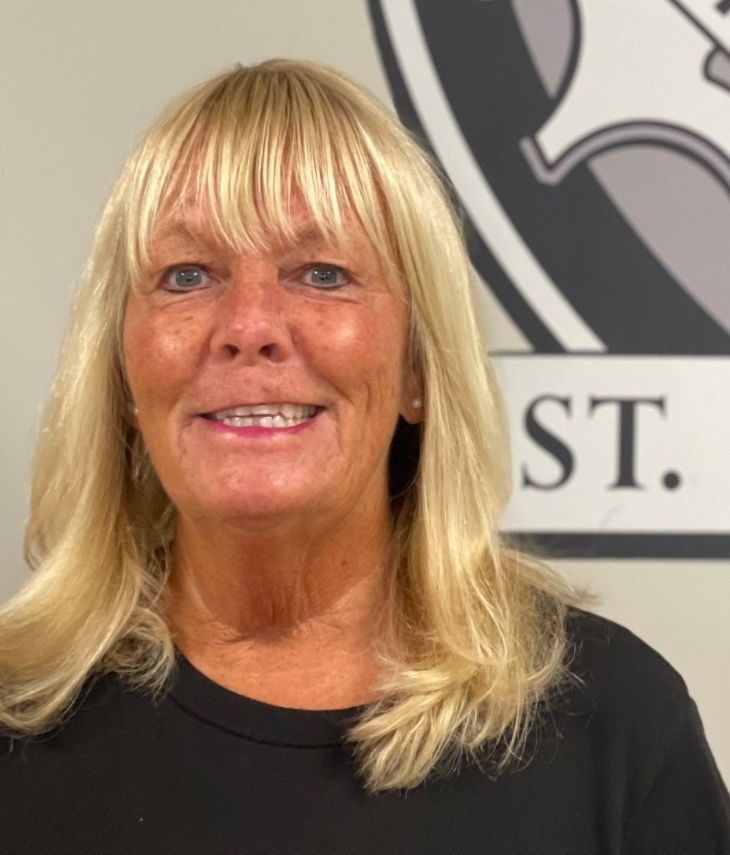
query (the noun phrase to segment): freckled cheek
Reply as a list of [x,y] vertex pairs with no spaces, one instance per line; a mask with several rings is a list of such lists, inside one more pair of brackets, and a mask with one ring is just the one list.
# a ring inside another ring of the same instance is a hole
[[321,327],[316,345],[317,360],[335,387],[349,399],[362,404],[369,410],[393,404],[398,394],[398,381],[400,376],[404,333],[396,321],[379,315]]
[[133,392],[140,402],[147,401],[151,403],[173,397],[177,389],[189,376],[195,364],[195,354],[198,348],[186,327],[181,327],[142,322],[129,325],[125,331],[125,352],[128,378]]

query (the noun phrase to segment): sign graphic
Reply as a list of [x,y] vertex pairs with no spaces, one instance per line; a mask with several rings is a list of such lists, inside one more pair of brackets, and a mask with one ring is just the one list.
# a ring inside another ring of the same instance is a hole
[[469,222],[469,248],[474,266],[530,345],[529,351],[493,353],[509,409],[514,457],[514,495],[504,519],[504,531],[561,556],[730,557],[730,1],[721,0],[369,0],[374,28],[398,113],[439,159],[461,200]]

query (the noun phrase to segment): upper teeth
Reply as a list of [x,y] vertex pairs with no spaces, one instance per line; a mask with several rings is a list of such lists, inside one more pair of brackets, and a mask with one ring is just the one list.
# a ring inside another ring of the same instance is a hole
[[305,405],[284,403],[282,404],[265,404],[250,406],[241,406],[209,414],[211,418],[218,420],[234,417],[269,416],[281,415],[288,419],[295,418],[300,419],[312,417],[317,411],[316,405]]

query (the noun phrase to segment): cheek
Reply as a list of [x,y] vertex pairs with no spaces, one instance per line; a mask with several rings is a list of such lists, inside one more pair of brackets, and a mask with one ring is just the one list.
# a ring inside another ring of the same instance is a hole
[[314,329],[315,335],[310,341],[311,353],[341,392],[354,401],[365,398],[367,408],[392,407],[399,395],[406,338],[405,320],[395,307],[390,307],[388,311],[360,311],[345,319],[341,317],[330,321],[324,318]]
[[132,314],[124,323],[124,341],[125,361],[128,380],[135,399],[154,403],[154,398],[164,398],[183,382],[189,374],[196,361],[199,344],[194,333],[194,325],[183,318],[171,322],[166,318],[136,317]]

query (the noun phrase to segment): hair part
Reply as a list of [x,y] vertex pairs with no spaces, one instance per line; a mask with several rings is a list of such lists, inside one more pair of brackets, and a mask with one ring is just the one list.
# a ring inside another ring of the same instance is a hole
[[175,647],[166,618],[175,512],[152,467],[132,417],[122,351],[122,329],[126,297],[148,267],[155,233],[163,224],[203,210],[216,237],[238,251],[263,251],[274,236],[295,239],[292,204],[302,200],[315,227],[333,241],[346,240],[347,217],[356,216],[379,254],[405,284],[409,298],[411,355],[424,381],[427,416],[422,426],[399,424],[390,453],[394,559],[390,578],[388,621],[379,649],[384,675],[379,698],[347,732],[367,790],[412,789],[431,775],[452,771],[463,760],[488,756],[497,772],[523,757],[540,708],[569,676],[565,620],[568,607],[582,598],[540,562],[507,547],[497,529],[509,492],[509,457],[505,421],[498,388],[476,325],[471,302],[471,270],[456,212],[437,168],[409,135],[375,99],[337,72],[314,63],[274,60],[250,67],[238,67],[193,88],[170,105],[131,154],[105,208],[76,295],[60,359],[34,453],[30,519],[26,530],[25,555],[33,574],[23,589],[0,607],[0,727],[17,735],[39,734],[62,722],[91,676],[118,672],[133,689],[161,695],[175,666]]

